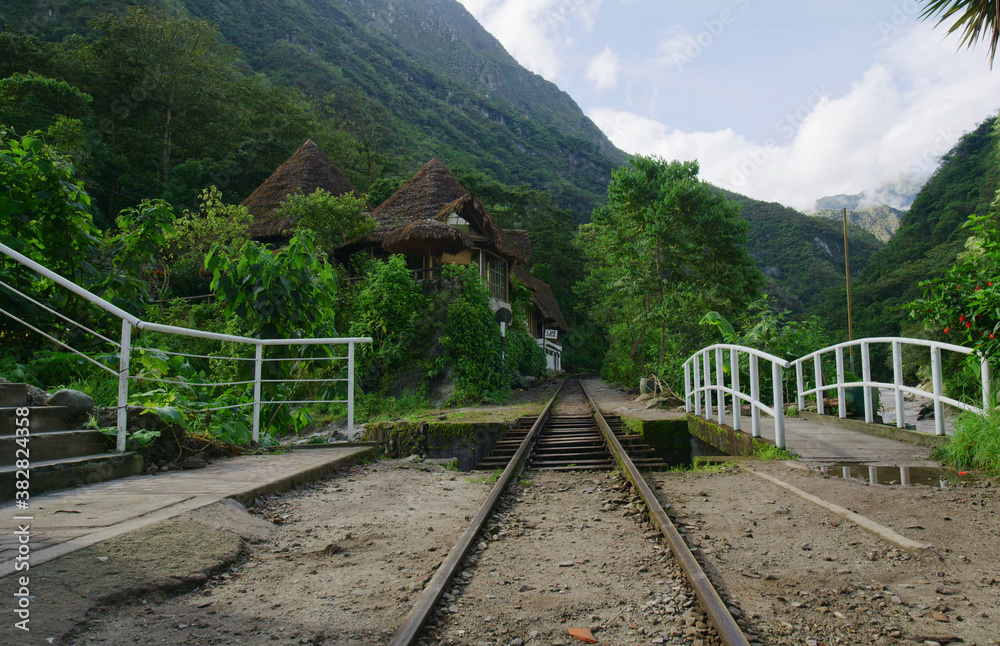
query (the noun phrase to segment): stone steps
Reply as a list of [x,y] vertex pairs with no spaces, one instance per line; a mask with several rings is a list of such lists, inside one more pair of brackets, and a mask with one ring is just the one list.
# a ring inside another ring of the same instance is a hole
[[[99,430],[69,428],[69,410],[62,406],[29,406],[26,384],[2,383],[0,387],[0,501],[14,499],[18,481],[23,479],[23,473],[19,476],[18,461],[27,459],[29,464],[28,492],[35,493],[100,482],[141,473],[143,468],[143,457],[133,453],[107,453],[114,446]],[[17,435],[18,420],[28,418],[29,435]],[[18,413],[18,409],[27,408],[27,416]]]

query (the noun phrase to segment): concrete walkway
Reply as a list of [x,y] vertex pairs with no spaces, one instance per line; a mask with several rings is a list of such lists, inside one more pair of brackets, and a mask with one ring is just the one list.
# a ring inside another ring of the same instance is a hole
[[[804,462],[822,464],[845,462],[893,466],[930,466],[939,464],[930,462],[931,449],[838,426],[834,423],[816,422],[793,418],[785,418],[786,447]],[[645,420],[668,419],[683,419],[686,415],[682,412],[670,412],[659,409],[645,409],[645,402],[634,402],[629,394],[597,378],[586,378],[585,385],[604,413]],[[761,418],[761,435],[774,442],[774,419],[762,413]],[[742,418],[742,430],[749,434],[751,425],[749,414]],[[726,424],[733,425],[731,411],[727,411]]]
[[30,524],[30,562],[34,566],[94,544],[231,497],[247,506],[258,496],[284,491],[323,477],[375,454],[374,445],[355,445],[332,448],[302,449],[283,454],[239,457],[221,460],[202,469],[175,471],[153,476],[137,476],[66,490],[32,496],[28,510],[17,510],[12,502],[0,506],[0,517],[7,528],[0,535],[0,578],[12,574],[18,545],[14,531],[18,525]]
[[[792,418],[785,418],[785,443],[789,451],[798,455],[800,461],[814,463],[858,462],[876,466],[921,466],[940,465],[930,461],[931,448],[876,436],[842,427],[829,423]],[[761,414],[761,435],[771,441],[775,438],[773,417]],[[743,418],[743,431],[750,433],[750,421],[748,416]],[[727,424],[732,425],[732,417],[727,415]]]

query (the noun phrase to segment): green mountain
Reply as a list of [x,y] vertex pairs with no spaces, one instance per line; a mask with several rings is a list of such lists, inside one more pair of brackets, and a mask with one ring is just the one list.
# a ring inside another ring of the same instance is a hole
[[[887,243],[899,228],[901,219],[905,212],[885,205],[879,205],[862,209],[848,210],[847,215],[848,223],[870,232],[881,242]],[[843,211],[839,209],[824,209],[811,214],[811,217],[827,219],[843,223]]]
[[[985,214],[994,198],[1000,175],[997,153],[1000,140],[997,130],[997,120],[994,116],[963,137],[943,159],[942,164],[917,196],[911,209],[903,215],[898,231],[882,250],[873,255],[856,282],[852,282],[854,336],[896,335],[904,332],[909,320],[905,305],[922,294],[919,282],[943,273],[954,261],[968,237],[962,227],[970,214]],[[831,290],[817,312],[842,330],[846,330],[847,323],[844,288]]]
[[[843,228],[840,223],[818,218],[813,218],[781,204],[765,202],[727,191],[722,191],[730,198],[742,204],[742,214],[749,222],[748,249],[766,278],[765,292],[774,297],[779,306],[795,312],[802,312],[820,305],[828,289],[845,283],[845,266]],[[853,225],[848,228],[852,277],[860,272],[883,245],[870,233]]]
[[[322,133],[311,135],[362,189],[380,177],[406,178],[434,156],[453,169],[480,170],[502,182],[549,190],[560,205],[571,210],[576,221],[588,220],[592,209],[602,202],[611,171],[626,159],[567,95],[551,83],[521,67],[456,0],[323,0],[151,0],[145,4],[206,19],[217,26],[226,42],[237,47],[247,73],[264,73],[274,84],[297,88],[328,127],[352,135],[360,152],[347,150],[337,159],[337,142],[325,141]],[[77,33],[90,37],[86,20],[102,12],[122,14],[132,1],[104,0],[82,3],[69,0],[14,0],[0,7],[0,22],[8,29],[18,29],[52,42]],[[244,192],[267,176],[273,166],[242,170]]]

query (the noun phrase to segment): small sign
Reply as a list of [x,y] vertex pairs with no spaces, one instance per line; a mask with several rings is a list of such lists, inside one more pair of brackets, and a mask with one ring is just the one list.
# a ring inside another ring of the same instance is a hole
[[544,337],[547,339],[558,339],[559,329],[544,329]]

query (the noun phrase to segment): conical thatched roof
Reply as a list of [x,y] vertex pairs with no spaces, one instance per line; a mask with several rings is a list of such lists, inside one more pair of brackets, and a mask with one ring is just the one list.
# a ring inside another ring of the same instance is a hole
[[399,230],[412,223],[433,220],[444,223],[449,215],[459,213],[468,221],[478,227],[500,252],[525,263],[531,256],[511,241],[475,195],[467,191],[440,161],[433,159],[371,213],[378,226],[370,239],[384,244],[391,237],[396,248],[406,239]]
[[252,238],[265,238],[289,235],[293,231],[295,223],[289,218],[279,218],[274,215],[275,209],[297,190],[307,195],[318,189],[323,189],[335,196],[351,193],[359,194],[357,190],[342,172],[311,139],[306,142],[250,195],[242,203],[255,218],[249,233]]
[[428,219],[436,219],[444,207],[469,193],[443,164],[435,158],[423,167],[409,180],[371,213],[377,223],[376,238],[399,226],[412,222]]
[[568,332],[568,325],[562,314],[557,301],[549,285],[533,276],[523,266],[516,266],[512,271],[512,275],[527,286],[532,292],[532,299],[546,321],[550,323],[550,327],[555,327]]
[[389,232],[383,239],[382,246],[391,253],[400,253],[413,246],[427,247],[441,250],[447,253],[455,253],[472,247],[472,240],[460,230],[447,224],[431,219],[426,219],[401,226]]

